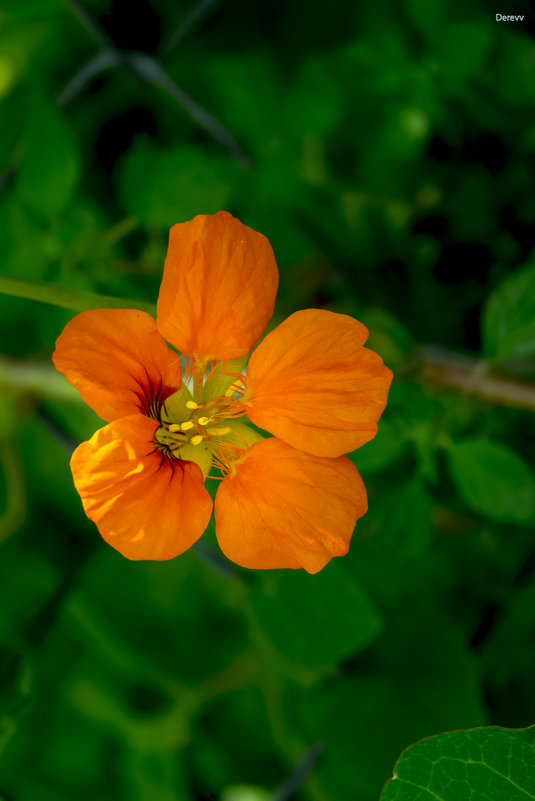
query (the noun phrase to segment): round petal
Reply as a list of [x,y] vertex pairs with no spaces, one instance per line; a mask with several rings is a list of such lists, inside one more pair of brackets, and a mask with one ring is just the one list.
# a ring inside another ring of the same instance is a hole
[[377,422],[386,404],[392,373],[377,354],[363,347],[369,331],[361,323],[349,316],[322,310],[310,309],[294,313],[266,337],[251,356],[247,373],[247,388],[244,399],[248,406],[248,415],[252,422],[297,448],[318,456],[335,457],[359,447],[374,437],[377,430]]
[[236,359],[248,354],[264,329],[273,312],[278,282],[278,273],[272,249],[266,237],[244,225],[227,212],[222,211],[210,216],[200,215],[188,222],[175,225],[170,232],[169,245],[158,302],[158,327],[164,337],[179,350],[202,363],[212,359]]
[[114,309],[99,309],[84,312],[73,318],[67,325],[58,339],[53,357],[54,364],[79,391],[83,399],[99,416],[108,421],[139,412],[150,415],[166,397],[175,392],[181,385],[181,367],[179,358],[168,347],[158,331],[154,320],[144,312],[136,310]]
[[332,557],[346,554],[356,520],[367,511],[366,491],[358,471],[347,457],[329,459],[313,456],[297,450],[274,437],[254,444],[235,468],[234,472],[221,482],[215,500],[216,533],[220,546],[227,557],[238,564],[250,568],[303,568],[310,573],[317,573]]
[[113,422],[96,432],[90,440],[81,444],[75,451],[71,460],[74,483],[88,517],[95,522],[103,538],[127,558],[134,560],[165,560],[173,558],[188,549],[203,533],[211,517],[212,501],[204,485],[200,467],[190,462],[171,462],[156,450],[153,438],[159,422],[140,415],[133,415]]

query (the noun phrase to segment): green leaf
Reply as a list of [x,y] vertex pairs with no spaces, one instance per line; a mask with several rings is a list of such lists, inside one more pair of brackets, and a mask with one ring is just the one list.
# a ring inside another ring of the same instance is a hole
[[28,654],[18,649],[3,645],[0,649],[0,754],[16,731],[19,718],[26,712],[33,689],[33,666],[29,658]]
[[[436,54],[439,60],[438,68],[442,74],[453,80],[468,79],[484,68],[485,61],[493,42],[493,30],[491,20],[472,22],[463,20],[440,26],[433,30],[436,46]],[[461,92],[462,88],[457,87],[456,91]]]
[[333,664],[367,646],[379,633],[382,627],[380,614],[356,578],[348,573],[343,567],[333,560],[321,573],[311,576],[303,572],[291,571],[264,576],[263,586],[253,589],[251,593],[251,603],[257,623],[276,650],[291,660],[315,668]]
[[231,182],[236,180],[238,167],[227,159],[211,156],[190,145],[167,149],[155,148],[149,140],[140,138],[128,153],[121,166],[119,186],[124,206],[129,213],[137,215],[146,226],[157,228],[167,228],[176,223],[191,219],[194,215],[213,213],[227,206],[230,193]]
[[490,727],[440,734],[417,743],[403,752],[395,767],[394,778],[386,784],[380,801],[524,801],[535,798],[535,726],[525,729],[505,729],[497,727]]
[[407,441],[404,437],[404,427],[399,419],[395,420],[380,420],[378,427],[378,431],[374,439],[353,453],[350,457],[359,470],[365,474],[380,470],[396,462],[402,455],[407,445]]
[[376,547],[381,548],[384,553],[394,556],[418,556],[426,551],[431,541],[433,532],[432,509],[431,500],[424,484],[419,476],[415,475],[389,493],[382,492],[380,501],[372,505],[370,510],[363,522],[363,528],[367,527],[369,535],[375,540]]
[[261,788],[251,786],[237,785],[236,786],[228,787],[223,793],[221,797],[221,801],[272,801],[272,794]]
[[323,742],[326,750],[315,766],[314,775],[329,791],[328,798],[338,801],[370,801],[378,798],[395,760],[405,746],[437,731],[481,725],[486,722],[480,698],[478,666],[466,647],[464,634],[446,617],[427,594],[399,603],[386,619],[385,631],[365,655],[343,664],[340,670],[297,699],[297,716],[308,742]]
[[479,513],[493,519],[520,522],[531,520],[535,511],[535,479],[527,466],[517,454],[502,444],[482,439],[472,439],[451,445],[448,451],[450,471],[459,493],[470,508]]
[[485,354],[490,358],[501,360],[505,358],[526,357],[535,353],[535,268],[531,267],[516,273],[498,286],[490,296],[486,304],[483,315],[482,330]]
[[86,291],[68,289],[57,284],[38,281],[32,281],[6,276],[0,276],[0,293],[42,302],[80,312],[91,309],[104,308],[128,308],[140,309],[156,317],[156,310],[155,305],[145,301],[111,297]]
[[80,158],[72,132],[67,123],[52,104],[44,106],[38,104],[36,113],[30,118],[29,130],[21,166],[17,178],[17,188],[20,198],[34,210],[49,218],[57,217],[67,206],[79,176],[80,168]]

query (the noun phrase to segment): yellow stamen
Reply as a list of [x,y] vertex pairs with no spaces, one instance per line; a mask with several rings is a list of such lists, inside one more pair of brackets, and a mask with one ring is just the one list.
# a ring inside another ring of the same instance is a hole
[[207,429],[207,433],[212,436],[223,436],[228,434],[232,431],[230,427],[212,427]]
[[236,381],[227,389],[225,393],[225,397],[231,397],[235,394],[240,390],[240,382]]
[[198,409],[199,407],[199,406],[196,402],[192,401],[187,401],[186,403],[186,407],[190,409]]
[[181,429],[181,425],[179,424],[172,424],[168,426],[168,431],[171,433],[175,433],[180,431]]
[[198,424],[202,426],[204,426],[208,424],[211,420],[211,418],[210,418],[203,416],[205,417],[200,417],[198,420]]
[[192,445],[197,445],[201,443],[203,441],[204,437],[201,435],[197,435],[193,437],[192,438],[190,441]]
[[195,424],[191,421],[187,421],[180,424],[180,429],[183,431],[187,431],[193,428]]

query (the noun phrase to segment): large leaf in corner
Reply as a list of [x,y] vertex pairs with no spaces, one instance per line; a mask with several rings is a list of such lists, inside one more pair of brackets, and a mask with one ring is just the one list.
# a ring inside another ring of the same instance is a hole
[[507,729],[496,727],[487,727],[441,734],[425,739],[406,749],[402,754],[396,764],[393,778],[385,785],[380,801],[528,801],[535,798],[535,726],[525,729]]

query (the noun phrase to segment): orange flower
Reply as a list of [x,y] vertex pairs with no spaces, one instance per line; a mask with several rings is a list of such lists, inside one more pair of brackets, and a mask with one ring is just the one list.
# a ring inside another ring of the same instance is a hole
[[[246,359],[273,313],[279,273],[268,240],[223,211],[211,216],[201,216],[172,228],[157,309],[157,323],[146,313],[134,310],[106,309],[82,312],[67,325],[57,341],[54,364],[107,425],[75,450],[71,462],[74,482],[88,517],[95,522],[103,538],[129,559],[170,559],[188,549],[204,532],[212,513],[212,500],[204,485],[207,477],[221,480],[215,500],[216,535],[227,558],[247,568],[305,568],[310,574],[318,571],[334,556],[346,554],[355,523],[367,510],[366,492],[358,471],[345,454],[374,438],[393,375],[377,354],[363,347],[369,332],[351,316],[313,309],[296,312],[263,339],[251,356],[245,373]],[[245,414],[254,425],[275,436],[265,437],[243,420]],[[183,359],[167,346],[164,337],[183,355]],[[218,468],[223,477],[209,474]]]

